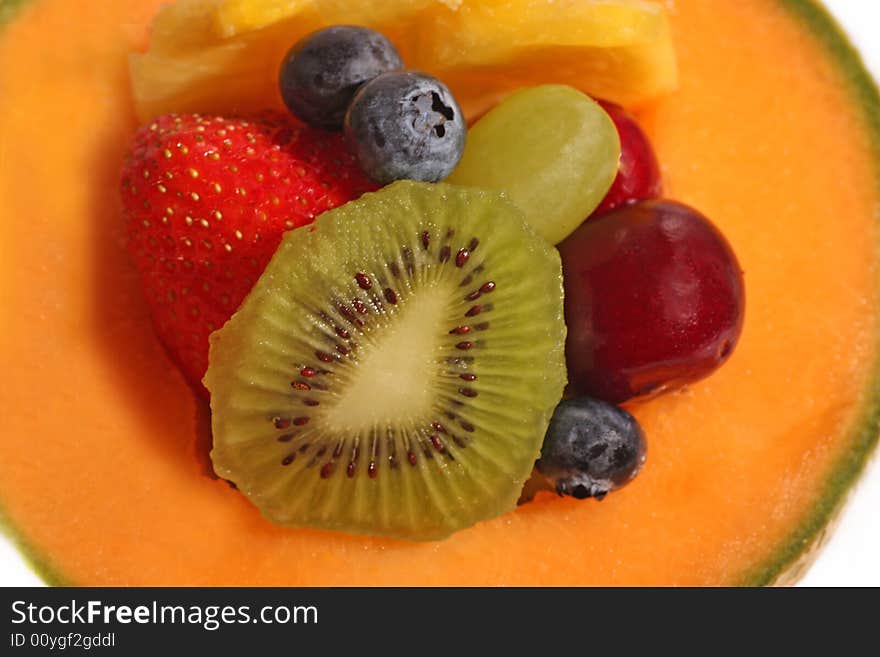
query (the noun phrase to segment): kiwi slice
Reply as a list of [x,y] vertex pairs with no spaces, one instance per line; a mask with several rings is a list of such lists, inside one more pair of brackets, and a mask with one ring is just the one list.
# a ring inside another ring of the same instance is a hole
[[399,182],[325,214],[314,225],[289,232],[246,301],[226,325],[211,336],[210,365],[204,381],[211,394],[215,471],[235,484],[271,522],[421,540],[436,539],[513,508],[538,455],[547,425],[565,385],[563,297],[560,259],[555,249],[534,233],[519,210],[498,193],[440,185]]

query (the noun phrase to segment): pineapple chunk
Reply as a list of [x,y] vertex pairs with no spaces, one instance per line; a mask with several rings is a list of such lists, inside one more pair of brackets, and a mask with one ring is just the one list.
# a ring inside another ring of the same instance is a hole
[[273,25],[283,21],[305,15],[317,14],[316,0],[278,0],[274,1],[264,0],[215,0],[216,8],[213,26],[218,37],[225,38],[232,37]]
[[430,70],[473,104],[492,105],[498,97],[519,87],[550,83],[566,84],[583,90],[591,95],[632,107],[673,90],[677,84],[677,70],[669,23],[661,4],[638,0],[465,0],[458,10],[438,13],[434,22],[419,35],[416,65]]
[[214,24],[219,0],[179,0],[171,4],[162,5],[154,18],[151,29],[150,52],[179,53],[210,45],[217,40]]
[[227,37],[241,34],[313,12],[320,15],[326,25],[337,24],[352,24],[378,26],[409,20],[435,5],[443,5],[455,8],[460,4],[460,0],[398,0],[390,2],[383,0],[260,0],[214,0],[217,5],[215,27],[219,36]]
[[632,107],[673,89],[677,81],[675,60],[668,23],[661,3],[639,0],[179,0],[156,15],[149,51],[131,56],[131,73],[136,108],[142,121],[168,111],[243,113],[282,105],[277,89],[277,68],[287,49],[303,35],[318,28],[341,23],[366,25],[385,33],[397,46],[408,66],[434,74],[449,84],[467,114],[473,116],[489,107],[501,96],[518,87],[547,83],[567,83],[588,93]]

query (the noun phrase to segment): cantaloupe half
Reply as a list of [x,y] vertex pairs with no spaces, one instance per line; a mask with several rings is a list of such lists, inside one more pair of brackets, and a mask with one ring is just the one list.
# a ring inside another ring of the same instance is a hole
[[880,408],[878,258],[880,203],[880,99],[857,56],[824,11],[806,0],[675,1],[670,14],[680,68],[680,89],[640,112],[662,160],[667,194],[704,210],[729,237],[745,269],[748,303],[744,335],[736,354],[717,374],[695,386],[635,407],[650,440],[648,466],[636,482],[598,504],[543,496],[516,511],[435,543],[419,544],[272,526],[237,491],[207,475],[200,455],[208,438],[205,410],[163,353],[154,335],[134,271],[125,257],[117,197],[119,159],[135,122],[129,96],[126,55],[144,42],[149,22],[161,0],[32,0],[21,7],[0,35],[0,225],[0,503],[7,528],[51,583],[170,585],[433,585],[764,584],[790,578],[825,531],[876,443]]

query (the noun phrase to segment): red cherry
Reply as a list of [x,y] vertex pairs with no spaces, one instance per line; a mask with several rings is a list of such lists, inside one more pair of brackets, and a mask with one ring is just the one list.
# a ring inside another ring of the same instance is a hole
[[662,188],[659,164],[649,139],[632,115],[621,107],[607,101],[597,100],[603,108],[607,112],[617,128],[621,144],[621,155],[618,173],[611,187],[603,200],[590,217],[592,218],[621,206],[641,200],[651,199],[659,197]]
[[635,397],[650,395],[690,383],[709,375],[730,357],[742,330],[744,310],[744,289],[741,269],[726,239],[705,217],[689,207],[671,201],[645,201],[612,211],[585,223],[559,245],[563,266],[565,293],[565,312],[568,334],[566,349],[569,379],[576,392],[616,403]]

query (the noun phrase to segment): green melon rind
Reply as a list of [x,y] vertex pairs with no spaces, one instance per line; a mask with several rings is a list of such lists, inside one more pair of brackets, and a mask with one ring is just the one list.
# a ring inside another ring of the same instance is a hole
[[[770,558],[738,577],[734,582],[743,586],[758,586],[792,582],[790,574],[796,577],[815,556],[828,534],[828,528],[843,507],[849,492],[867,464],[880,436],[880,359],[878,359],[864,403],[860,421],[856,422],[850,449],[837,460],[816,504],[807,514],[804,522],[786,538]],[[836,63],[842,79],[852,92],[869,136],[874,157],[878,190],[880,195],[880,93],[872,76],[866,69],[859,53],[851,44],[839,24],[817,0],[778,0],[820,43]],[[48,558],[30,545],[0,505],[0,530],[17,548],[32,570],[50,586],[68,586],[73,585]],[[31,0],[5,0],[0,7],[0,27],[13,18],[17,11]]]
[[12,544],[27,564],[29,570],[37,576],[46,584],[50,586],[77,586],[73,582],[66,578],[49,558],[33,548],[18,529],[14,526],[8,513],[0,505],[0,534]]
[[2,28],[4,24],[11,20],[20,8],[30,0],[0,0],[0,28]]
[[[871,384],[866,392],[859,420],[855,422],[850,439],[846,443],[850,446],[836,461],[813,508],[807,512],[805,519],[781,544],[768,559],[747,571],[735,581],[742,586],[759,586],[794,583],[817,555],[830,533],[829,529],[846,502],[848,494],[865,468],[880,437],[880,357],[870,378]],[[880,95],[876,82],[866,68],[860,54],[852,45],[834,17],[817,0],[779,0],[782,6],[805,25],[829,54],[843,82],[853,95],[870,141],[876,173],[874,178],[880,195]]]

